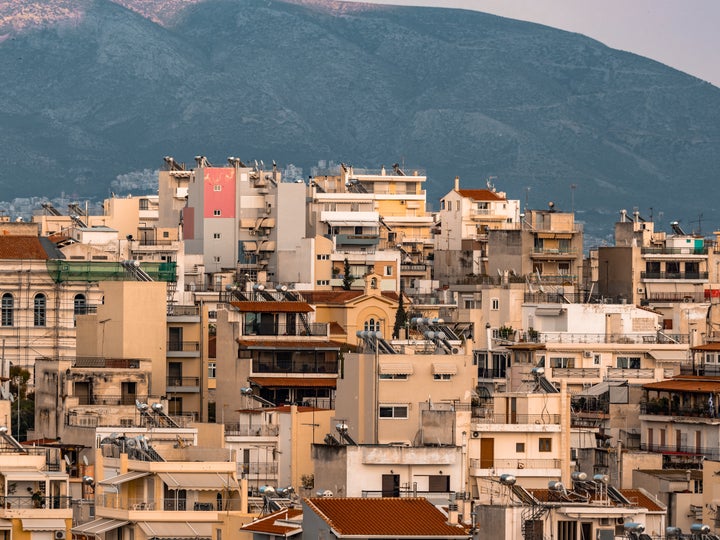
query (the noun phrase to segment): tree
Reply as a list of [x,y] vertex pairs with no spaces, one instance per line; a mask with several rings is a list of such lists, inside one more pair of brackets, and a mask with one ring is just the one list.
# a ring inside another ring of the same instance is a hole
[[351,275],[351,271],[350,264],[348,258],[344,258],[344,273],[343,277],[342,286],[343,290],[350,290],[353,282],[355,278]]
[[400,334],[400,330],[406,326],[407,322],[407,313],[404,307],[404,296],[403,291],[401,286],[398,305],[396,312],[395,321],[393,329],[393,339],[399,339]]
[[27,384],[30,377],[30,372],[19,366],[11,366],[9,374],[10,376],[10,382],[9,387],[11,393],[20,401],[13,404],[11,410],[11,415],[12,435],[18,437],[18,420],[20,425],[19,438],[27,437],[27,433],[28,429],[34,429],[34,393],[27,393]]

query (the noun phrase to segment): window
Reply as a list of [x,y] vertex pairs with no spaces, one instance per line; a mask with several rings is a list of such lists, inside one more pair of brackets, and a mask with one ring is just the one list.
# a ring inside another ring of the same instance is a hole
[[213,259],[215,263],[219,263],[221,260],[220,256],[214,256]]
[[572,520],[570,521],[557,521],[557,540],[577,540],[577,521]]
[[428,492],[436,492],[445,493],[450,492],[450,475],[428,475]]
[[575,358],[569,357],[550,357],[550,368],[575,368]]
[[216,216],[221,216],[221,211],[222,210],[216,209],[213,211],[213,215]]
[[617,368],[626,369],[640,369],[640,357],[617,357],[616,361],[617,363]]
[[1,322],[2,326],[14,326],[14,299],[11,293],[6,293],[2,296],[1,307]]
[[601,361],[601,355],[599,354],[594,354],[593,357],[593,364],[597,366],[600,365]]
[[169,238],[169,231],[163,231],[163,238]]
[[316,283],[318,285],[329,285],[329,280],[317,280]]
[[383,373],[379,374],[379,379],[384,380],[407,380],[408,378],[408,374],[398,374]]
[[379,417],[381,418],[408,419],[408,407],[405,405],[400,406],[398,405],[379,405]]
[[446,373],[435,373],[434,375],[433,373],[434,380],[439,380],[448,381],[452,379],[452,374]]
[[499,299],[497,298],[492,298],[491,301],[491,310],[499,310]]
[[363,233],[363,227],[361,226],[355,226],[354,229],[354,234],[357,235],[362,235]]
[[213,236],[214,239],[220,239],[221,237],[221,233],[214,233]]
[[74,298],[74,316],[87,314],[87,301],[85,295],[81,294],[77,294]]
[[385,266],[385,276],[392,276],[393,274],[393,267],[391,266]]
[[380,331],[380,321],[373,318],[370,318],[369,320],[364,323],[364,330],[369,331]]
[[551,452],[552,450],[552,439],[550,438],[539,438],[539,444],[538,448],[539,452]]
[[525,443],[519,442],[517,443],[516,444],[516,453],[524,453],[525,451]]
[[317,254],[316,258],[318,259],[316,260],[329,260],[330,257],[329,254]]
[[34,301],[34,326],[39,326],[43,327],[46,326],[46,295],[40,293],[35,296]]
[[211,379],[215,379],[216,377],[216,362],[209,362],[208,365],[208,378]]
[[140,199],[139,202],[139,209],[142,210],[148,210],[149,208],[149,201],[146,199]]
[[217,184],[213,186],[214,191],[216,192],[220,192],[222,190],[222,186],[218,184]]
[[445,210],[446,206],[445,200],[441,200],[440,203],[440,208],[441,210]]

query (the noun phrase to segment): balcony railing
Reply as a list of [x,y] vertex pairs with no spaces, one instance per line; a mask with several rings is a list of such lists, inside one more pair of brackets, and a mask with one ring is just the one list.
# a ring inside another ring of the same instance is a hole
[[167,388],[174,387],[199,387],[200,383],[200,378],[198,377],[168,376],[166,382]]
[[530,459],[514,458],[512,459],[496,459],[492,460],[474,459],[470,459],[470,468],[473,469],[560,469],[560,459]]
[[[130,498],[121,496],[115,493],[109,493],[96,497],[96,509],[105,508],[138,511],[218,511],[219,502],[203,502],[191,500],[184,498],[174,498],[170,497],[152,500],[144,498]],[[240,510],[240,500],[224,498],[221,510]],[[223,490],[217,490],[219,494]]]
[[112,394],[105,394],[103,395],[81,395],[77,396],[79,405],[131,405],[135,406],[136,400],[147,403],[148,397],[147,395],[133,394],[126,394],[122,395]]
[[640,404],[640,414],[663,416],[683,417],[716,419],[720,423],[720,418],[714,404],[712,410],[707,404],[692,406],[680,406],[669,400],[642,402]]
[[225,436],[242,436],[265,437],[276,437],[279,433],[279,426],[273,425],[255,425],[236,423],[225,423]]
[[641,253],[650,255],[654,254],[663,255],[667,254],[672,255],[707,255],[708,251],[708,247],[704,246],[705,247],[695,248],[686,247],[680,248],[670,248],[666,247],[658,248],[645,247],[641,248]]
[[91,368],[114,369],[140,369],[140,359],[113,358],[95,357],[76,357],[73,362],[72,367],[77,368]]
[[478,379],[504,379],[506,376],[506,369],[498,369],[484,368],[480,367],[482,368],[478,368]]
[[716,460],[720,459],[720,450],[717,446],[711,447],[705,447],[693,445],[661,445],[644,442],[640,444],[640,449],[649,452],[673,454],[683,454],[701,457],[712,460]]
[[545,343],[608,343],[631,344],[651,343],[664,344],[685,344],[689,343],[689,338],[687,334],[676,334],[654,333],[643,334],[609,333],[594,334],[586,333],[573,333],[560,332],[556,333],[540,333],[538,337],[538,342]]
[[654,369],[648,368],[633,369],[617,368],[609,368],[607,371],[608,378],[613,379],[652,379],[655,377],[655,373]]
[[535,425],[552,424],[560,424],[560,414],[518,414],[509,412],[505,414],[495,414],[489,413],[481,417],[473,417],[471,421],[474,423],[483,424],[487,423],[494,424],[511,424],[518,425],[522,424],[526,425],[531,424]]
[[169,340],[167,343],[167,352],[197,352],[200,350],[200,346],[199,341],[181,341]]
[[546,255],[569,256],[573,256],[577,255],[579,250],[576,248],[568,248],[564,249],[550,248],[533,248],[532,255]]
[[308,323],[307,326],[299,322],[292,324],[280,323],[268,325],[250,325],[246,324],[243,329],[243,335],[247,336],[251,335],[266,336],[327,336],[328,330],[328,323]]
[[39,496],[0,496],[0,508],[11,509],[63,509],[67,509],[71,507],[71,497],[65,496],[47,496],[43,494]]
[[641,279],[654,279],[677,280],[708,280],[709,272],[653,272],[641,271]]
[[551,370],[550,376],[554,379],[557,378],[571,378],[594,379],[600,379],[600,368],[550,368]]
[[169,308],[168,315],[171,316],[199,316],[199,306],[191,305],[173,305]]

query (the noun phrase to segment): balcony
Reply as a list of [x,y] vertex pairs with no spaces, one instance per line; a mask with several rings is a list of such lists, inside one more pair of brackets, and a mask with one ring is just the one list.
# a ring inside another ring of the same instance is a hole
[[225,423],[225,435],[228,436],[253,437],[277,437],[279,433],[279,426],[275,425],[255,425],[236,423]]
[[136,400],[147,403],[148,395],[132,394],[117,395],[115,394],[104,394],[102,395],[83,395],[73,396],[78,398],[78,405],[112,405],[116,406],[125,405],[130,405],[135,406]]
[[575,248],[560,249],[542,248],[533,248],[531,255],[532,258],[537,259],[541,259],[556,260],[560,259],[565,260],[571,260],[577,258],[579,255],[579,250]]
[[484,368],[480,367],[482,368],[478,368],[478,379],[506,379],[506,369],[500,369]]
[[335,235],[335,241],[337,246],[355,245],[359,246],[378,245],[380,240],[379,234],[374,233],[372,234],[339,234]]
[[200,314],[199,310],[199,306],[193,305],[174,305],[169,308],[168,316],[175,317],[196,317]]
[[653,272],[641,271],[641,280],[683,280],[706,281],[708,280],[708,272]]
[[111,358],[97,357],[76,357],[73,362],[72,367],[74,368],[113,369],[140,369],[140,359]]
[[668,334],[662,333],[634,334],[620,333],[616,334],[610,333],[593,334],[587,333],[573,333],[559,332],[557,333],[540,333],[537,341],[543,343],[580,343],[584,344],[603,343],[634,344],[652,343],[663,344],[685,344],[689,343],[689,338],[688,334]]
[[31,509],[67,509],[71,508],[71,497],[65,496],[44,496],[39,497],[27,496],[9,496],[0,496],[0,508],[16,510]]
[[196,357],[200,355],[200,343],[197,341],[185,341],[169,340],[167,343],[167,356],[178,357]]
[[682,454],[690,456],[704,457],[705,459],[714,460],[720,460],[720,450],[717,446],[709,447],[682,445],[662,445],[644,442],[640,444],[640,449],[645,451],[657,453],[670,454]]
[[[217,511],[217,503],[208,501],[204,502],[197,501],[184,498],[166,498],[149,500],[145,498],[135,498],[127,497],[114,493],[107,493],[96,497],[96,509],[102,511],[102,509],[108,509],[123,510],[137,512],[146,512],[169,511],[181,512],[190,511]],[[222,506],[221,510],[239,510],[241,509],[239,500],[223,498]],[[222,493],[219,489],[217,493]]]
[[556,379],[560,378],[565,379],[575,378],[584,379],[600,379],[600,368],[563,368],[559,367],[557,368],[550,368],[550,372],[547,377],[551,379]]
[[506,469],[514,470],[559,469],[561,460],[549,458],[547,459],[530,459],[515,458],[511,459],[495,459],[491,460],[479,459],[469,459],[470,464],[471,474],[478,475],[479,470],[490,469],[494,469],[496,475],[498,470]]
[[682,417],[691,418],[696,420],[707,419],[711,422],[716,423],[720,423],[720,419],[715,404],[711,410],[707,403],[697,403],[694,405],[681,405],[665,398],[640,403],[640,414],[654,416],[672,417],[682,421]]
[[246,324],[243,329],[243,336],[319,336],[326,337],[328,334],[328,323],[311,323],[303,324],[299,321],[295,323],[275,323],[266,325],[260,324]]
[[608,368],[607,373],[607,377],[612,380],[635,379],[655,379],[655,370],[651,368],[630,369],[624,368]]
[[200,391],[200,377],[186,377],[168,376],[166,382],[166,392],[183,392],[196,393]]
[[693,247],[672,248],[666,247],[659,247],[655,248],[651,247],[645,247],[641,248],[641,253],[644,255],[708,255],[708,246],[699,247],[699,248]]
[[509,412],[502,414],[498,414],[488,413],[481,417],[472,417],[471,422],[475,424],[500,424],[523,425],[545,425],[549,424],[560,425],[560,414],[521,414]]
[[401,264],[401,271],[403,275],[420,273],[422,274],[426,273],[427,265],[423,264]]

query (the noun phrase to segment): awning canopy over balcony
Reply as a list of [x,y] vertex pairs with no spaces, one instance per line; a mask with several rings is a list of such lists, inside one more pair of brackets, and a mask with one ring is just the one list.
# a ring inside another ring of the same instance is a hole
[[73,527],[71,530],[72,533],[80,535],[96,535],[105,533],[128,524],[129,521],[104,518],[100,518],[93,521]]
[[24,531],[47,531],[66,530],[66,524],[64,519],[43,519],[33,518],[31,519],[21,519],[22,527]]
[[658,350],[652,350],[648,352],[651,357],[658,361],[663,362],[681,362],[687,359],[687,352],[684,350],[676,350],[672,351]]
[[187,472],[181,473],[159,473],[158,476],[170,489],[209,490],[238,489],[238,482],[229,474],[213,473],[191,473]]
[[356,212],[350,211],[346,212],[330,211],[323,211],[319,220],[332,226],[357,226],[368,227],[377,226],[379,222],[379,212]]
[[254,385],[266,388],[290,388],[288,387],[299,388],[313,387],[320,388],[335,388],[337,383],[335,378],[309,377],[250,377],[249,382]]
[[140,529],[150,538],[162,539],[169,538],[177,539],[178,538],[192,538],[203,539],[212,537],[212,522],[137,522]]
[[127,473],[99,481],[98,484],[105,486],[116,486],[126,482],[141,478],[148,476],[150,473],[146,472],[136,471],[132,471]]

